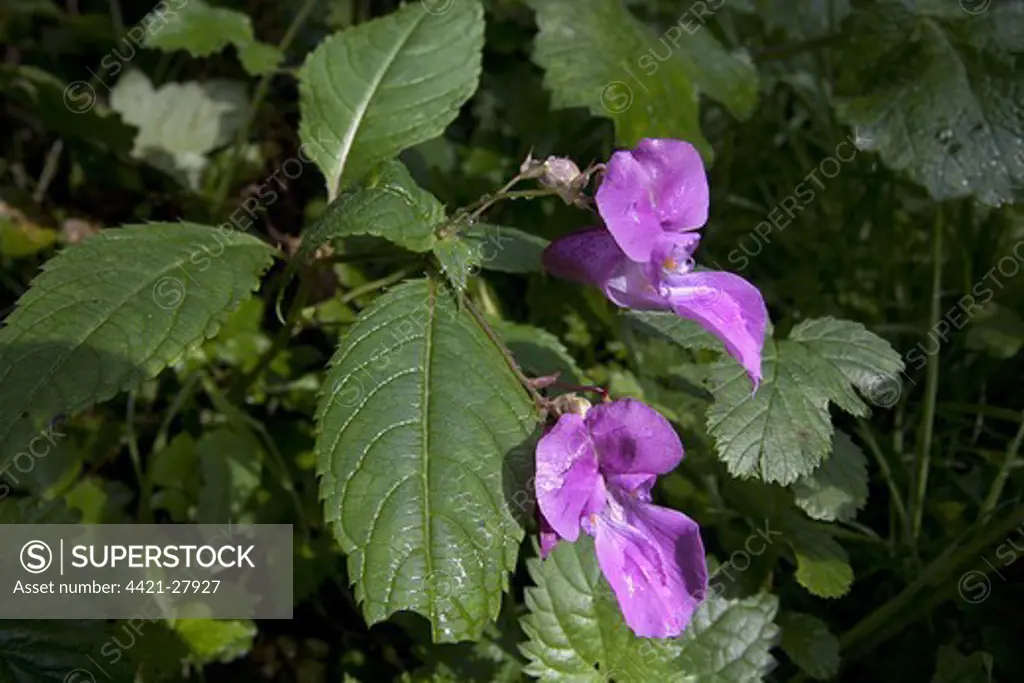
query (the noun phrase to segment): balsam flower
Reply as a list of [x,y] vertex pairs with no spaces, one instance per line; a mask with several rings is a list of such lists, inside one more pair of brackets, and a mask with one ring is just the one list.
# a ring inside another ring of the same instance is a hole
[[614,592],[627,624],[638,636],[668,638],[681,634],[706,593],[708,580],[706,561],[698,525],[683,513],[651,504],[651,490],[658,475],[672,471],[683,459],[683,446],[667,419],[639,401],[627,399],[592,407],[583,414],[565,413],[539,441],[536,454],[536,495],[541,514],[541,552],[545,556],[559,539],[576,542],[581,529],[594,537],[598,564]]
[[695,271],[693,254],[700,240],[699,230],[708,216],[708,185],[699,153],[686,142],[663,139],[644,139],[635,150],[615,152],[607,166],[607,172],[596,194],[597,208],[605,224],[555,240],[545,251],[543,259],[546,269],[559,277],[599,286],[615,305],[640,310],[670,310],[683,318],[694,320],[723,341],[727,351],[742,364],[756,387],[761,378],[761,355],[768,314],[758,288],[735,274],[718,271]]

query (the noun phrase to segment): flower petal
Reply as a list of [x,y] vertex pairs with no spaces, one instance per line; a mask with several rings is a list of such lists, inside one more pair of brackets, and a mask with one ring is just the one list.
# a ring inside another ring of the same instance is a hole
[[609,230],[628,257],[636,262],[648,262],[659,236],[664,232],[680,232],[701,227],[707,220],[709,197],[707,178],[699,152],[687,142],[670,139],[644,139],[632,150],[615,152],[609,161],[606,173],[596,194],[599,211]]
[[540,439],[537,446],[535,488],[540,512],[550,525],[551,529],[563,538],[574,542],[578,537],[581,517],[598,511],[604,506],[604,485],[598,472],[597,453],[587,432],[583,417],[573,413],[562,414],[553,428]]
[[692,519],[677,511],[644,503],[629,502],[617,508],[620,513],[599,515],[594,524],[596,553],[602,572],[612,587],[627,625],[640,637],[671,638],[681,634],[707,592],[708,578],[706,560],[698,525]]
[[551,527],[544,515],[538,511],[539,540],[540,542],[540,556],[542,560],[551,552],[560,539],[558,535]]
[[661,288],[678,316],[697,321],[708,331],[721,339],[729,352],[746,370],[756,389],[762,377],[761,371],[762,351],[767,320],[767,313],[762,296],[757,288],[742,278],[732,273],[711,271],[671,275],[662,280]]
[[560,278],[583,283],[601,285],[606,281],[610,273],[619,268],[625,257],[612,236],[602,227],[594,227],[553,240],[544,251],[542,257],[542,263],[547,271]]
[[620,307],[644,310],[669,309],[669,304],[650,282],[641,266],[629,260],[605,228],[590,228],[555,240],[545,250],[542,258],[545,269],[555,275],[566,279],[600,286],[608,298]]
[[684,453],[679,437],[669,422],[659,413],[638,400],[628,398],[594,406],[589,410],[584,418],[599,459],[599,466],[603,475],[609,478],[609,485],[616,483],[611,480],[613,475],[639,475],[616,481],[631,492],[642,486],[649,490],[654,476],[672,471],[682,460]]

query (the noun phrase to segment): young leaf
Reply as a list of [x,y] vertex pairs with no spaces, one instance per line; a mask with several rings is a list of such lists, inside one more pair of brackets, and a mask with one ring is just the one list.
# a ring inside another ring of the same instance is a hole
[[40,426],[62,413],[71,414],[137,385],[142,378],[151,377],[202,340],[214,335],[224,320],[258,286],[260,274],[271,264],[272,249],[256,238],[230,230],[219,230],[196,224],[155,223],[108,230],[66,250],[47,263],[0,330],[0,453],[13,455],[29,439],[35,437]]
[[846,521],[854,518],[857,511],[866,504],[868,496],[868,484],[867,461],[863,453],[845,432],[837,431],[833,443],[833,453],[811,474],[803,477],[792,485],[796,503],[812,518],[825,521]]
[[828,680],[837,674],[840,660],[838,639],[831,633],[826,623],[812,615],[795,612],[784,612],[779,615],[778,623],[782,630],[781,647],[794,663],[810,676],[818,680]]
[[422,252],[430,250],[436,242],[434,228],[445,219],[444,207],[432,194],[418,187],[403,164],[395,159],[381,164],[361,179],[357,187],[344,192],[330,203],[322,215],[305,232],[296,261],[308,260],[319,247],[335,239],[360,235],[371,235],[384,238],[400,246],[413,251]]
[[936,664],[936,672],[930,683],[992,683],[993,657],[985,651],[978,651],[966,656],[960,653],[954,646],[945,645],[939,648]]
[[327,519],[347,556],[349,571],[368,623],[375,623],[400,610],[412,610],[429,618],[435,642],[478,638],[485,625],[496,617],[524,532],[515,510],[520,491],[525,491],[531,456],[528,443],[537,422],[534,406],[503,357],[467,309],[430,279],[403,284],[375,301],[346,333],[331,364],[317,413],[319,435],[316,446],[321,495]]
[[349,28],[330,37],[309,56],[299,74],[301,113],[300,136],[326,178],[328,199],[337,197],[342,187],[367,172],[374,165],[410,147],[440,135],[476,89],[481,68],[484,26],[483,9],[477,0],[453,0],[447,12],[431,12],[425,3],[410,3],[393,14]]
[[262,455],[259,443],[252,436],[227,428],[221,428],[204,435],[196,445],[196,454],[202,478],[202,485],[198,493],[197,522],[201,524],[221,524],[239,520],[249,499],[259,489]]
[[802,519],[795,512],[781,516],[778,521],[785,539],[793,549],[797,564],[796,580],[814,595],[825,598],[837,598],[847,594],[855,577],[846,551],[822,526]]
[[669,680],[683,682],[747,683],[760,680],[775,664],[769,652],[779,632],[772,622],[778,605],[776,597],[765,594],[739,600],[711,599],[702,604],[681,638],[665,640],[637,638],[625,624],[613,593],[599,571],[592,539],[584,535],[575,543],[560,542],[546,560],[531,558],[526,565],[536,586],[525,589],[528,612],[521,623],[530,640],[520,648],[530,661],[525,672],[544,681],[572,681],[585,682]]
[[248,73],[258,75],[273,71],[284,57],[276,47],[261,43],[254,38],[252,23],[248,15],[238,11],[219,7],[213,7],[201,0],[189,0],[187,4],[168,15],[166,21],[158,30],[147,33],[145,43],[147,47],[161,49],[167,51],[184,50],[195,57],[204,57],[219,52],[229,45],[235,45],[239,58]]
[[[729,357],[713,367],[709,382],[715,401],[708,413],[708,431],[715,439],[717,453],[734,476],[757,476],[767,482],[789,484],[814,471],[830,451],[833,429],[828,408],[830,401],[852,415],[865,416],[870,412],[853,387],[858,385],[876,402],[883,404],[879,380],[896,381],[893,370],[902,370],[903,363],[888,344],[856,324],[826,318],[805,323],[795,328],[787,340],[766,340],[763,352],[763,382],[753,394],[743,368]],[[865,349],[875,350],[878,355],[873,357]]]
[[228,663],[246,654],[251,648],[257,629],[254,622],[247,620],[180,619],[173,623],[173,631],[187,644],[191,658],[201,664],[213,662]]
[[688,140],[698,147],[705,157],[711,158],[711,148],[700,132],[698,94],[702,89],[742,118],[750,113],[757,98],[757,72],[748,58],[736,57],[724,50],[707,28],[696,22],[676,25],[660,37],[653,34],[630,13],[619,0],[527,0],[536,13],[539,30],[533,60],[545,70],[545,85],[551,92],[555,108],[587,107],[594,115],[608,117],[615,121],[616,141],[622,147],[632,146],[644,137],[670,137]]
[[839,82],[838,117],[854,128],[860,149],[877,150],[886,165],[905,172],[939,201],[973,195],[983,202],[994,206],[1021,200],[1024,181],[1024,120],[1017,114],[1024,105],[1024,74],[1017,63],[1023,51],[1018,37],[1024,32],[1024,6],[1015,2],[985,4],[981,13],[969,12],[953,3],[906,3],[891,0],[858,8],[843,26],[847,39],[840,61],[849,71]]

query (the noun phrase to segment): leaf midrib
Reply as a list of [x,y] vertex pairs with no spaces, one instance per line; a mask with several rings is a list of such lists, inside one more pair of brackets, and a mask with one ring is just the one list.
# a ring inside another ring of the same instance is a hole
[[341,178],[358,131],[374,96],[377,92],[385,76],[394,63],[402,49],[427,15],[425,10],[411,22],[407,31],[397,41],[378,71],[374,74],[365,91],[365,95],[357,105],[353,119],[341,142],[341,148],[339,152],[339,163],[329,179],[328,188],[328,202],[332,201],[337,197],[340,187]]

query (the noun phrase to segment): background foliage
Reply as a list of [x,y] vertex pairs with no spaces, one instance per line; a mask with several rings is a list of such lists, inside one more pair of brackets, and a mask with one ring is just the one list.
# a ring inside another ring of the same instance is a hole
[[[77,669],[123,681],[658,681],[719,682],[838,680],[986,682],[1019,679],[1024,521],[1021,480],[1024,221],[1019,207],[1024,179],[1024,5],[1014,0],[476,0],[267,2],[20,0],[0,6],[0,316],[0,522],[251,522],[295,524],[295,618],[291,621],[81,622],[0,622],[0,682],[65,681]],[[539,419],[518,370],[644,399],[678,426],[688,457],[656,490],[657,499],[700,521],[716,592],[678,641],[639,640],[625,626],[586,538],[537,560],[529,475]],[[765,383],[752,398],[742,371],[701,329],[671,316],[620,311],[594,291],[540,273],[539,255],[547,240],[587,225],[591,216],[552,197],[487,202],[528,156],[567,155],[583,167],[647,136],[689,139],[710,163],[711,215],[697,261],[742,275],[763,291],[774,327],[765,347]],[[20,457],[27,443],[55,423],[61,431],[42,456]]]

